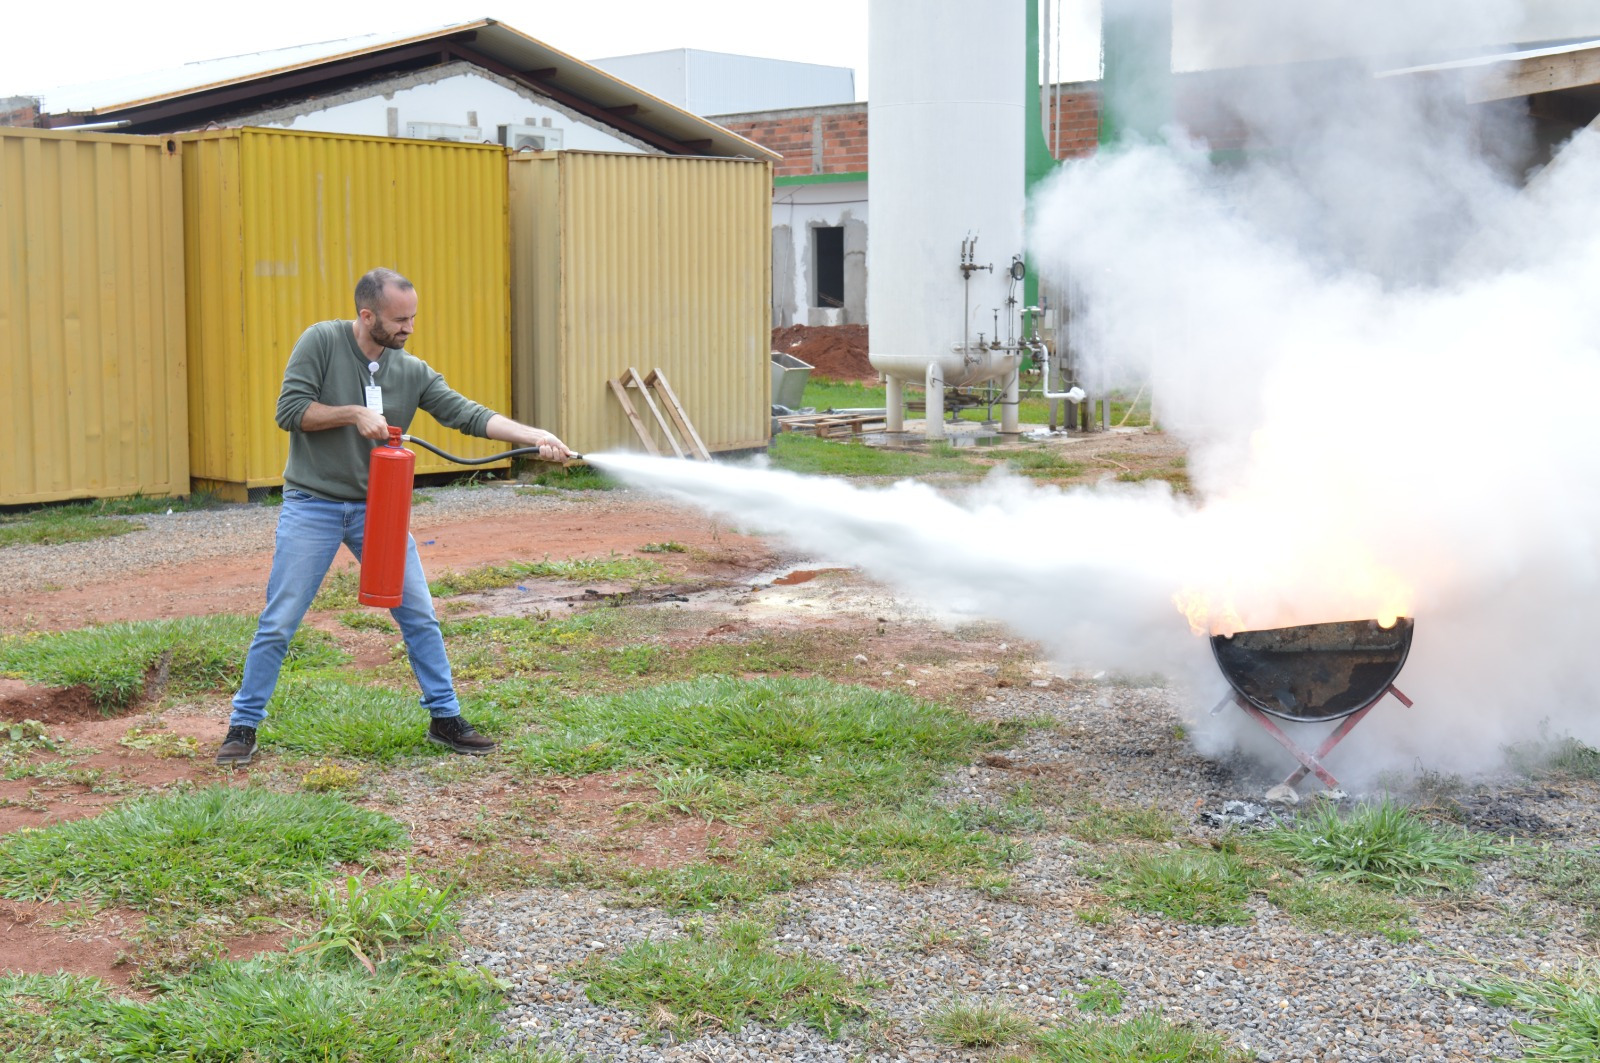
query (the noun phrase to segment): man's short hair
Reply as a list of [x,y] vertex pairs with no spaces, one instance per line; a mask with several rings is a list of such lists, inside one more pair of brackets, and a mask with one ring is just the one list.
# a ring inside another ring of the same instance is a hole
[[386,288],[392,287],[402,291],[415,289],[413,283],[394,270],[380,267],[369,271],[360,278],[355,288],[355,304],[358,312],[363,309],[371,310],[376,314],[380,310]]

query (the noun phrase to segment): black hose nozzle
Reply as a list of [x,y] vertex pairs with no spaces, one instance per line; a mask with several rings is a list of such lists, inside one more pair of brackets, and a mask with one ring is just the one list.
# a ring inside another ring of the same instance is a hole
[[[471,466],[482,465],[526,454],[537,454],[540,448],[536,446],[518,448],[499,454],[481,458],[463,458],[448,453],[426,441],[408,434],[402,434],[401,439],[415,444],[453,463]],[[583,455],[568,451],[572,459],[583,460]]]

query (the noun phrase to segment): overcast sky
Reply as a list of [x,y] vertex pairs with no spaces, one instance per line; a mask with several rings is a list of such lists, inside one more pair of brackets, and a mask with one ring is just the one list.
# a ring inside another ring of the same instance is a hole
[[[71,0],[61,5],[36,0],[8,5],[5,56],[0,61],[0,96],[33,94],[49,88],[93,82],[210,59],[368,33],[390,33],[491,17],[582,59],[686,47],[854,68],[858,97],[865,99],[867,56],[867,0],[807,0],[802,4],[766,4],[740,0],[600,0],[590,3],[553,3],[536,0],[472,0],[464,5],[427,0],[387,0],[358,4],[312,0],[270,0],[264,3],[219,6],[183,0],[159,5],[97,0]],[[1077,34],[1077,77],[1096,77],[1098,44],[1089,33]],[[1060,0],[1086,28],[1088,11],[1098,12],[1098,0]],[[1071,55],[1074,35],[1068,33],[1062,48]]]

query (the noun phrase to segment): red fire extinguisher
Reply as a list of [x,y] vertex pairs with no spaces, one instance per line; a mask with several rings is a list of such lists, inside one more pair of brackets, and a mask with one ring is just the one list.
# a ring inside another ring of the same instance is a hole
[[403,597],[415,462],[415,454],[402,446],[402,429],[390,425],[388,441],[371,450],[358,600],[363,605],[391,608],[399,606]]

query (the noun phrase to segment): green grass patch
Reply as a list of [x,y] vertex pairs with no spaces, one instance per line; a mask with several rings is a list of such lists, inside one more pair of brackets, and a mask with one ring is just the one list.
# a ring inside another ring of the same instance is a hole
[[1254,1056],[1231,1049],[1223,1038],[1211,1032],[1172,1023],[1158,1013],[1144,1013],[1119,1023],[1095,1020],[1050,1030],[1037,1036],[1032,1043],[1032,1058],[1040,1063],[1246,1063]]
[[1506,747],[1507,760],[1513,769],[1531,778],[1562,777],[1600,781],[1600,751],[1568,735],[1550,735],[1546,727],[1541,727],[1539,737]]
[[640,552],[649,553],[687,553],[688,547],[683,544],[675,541],[663,541],[661,542],[648,542],[637,548]]
[[87,541],[120,535],[143,529],[144,525],[125,518],[136,515],[186,511],[212,508],[220,504],[213,494],[198,492],[189,498],[150,497],[139,495],[51,505],[0,516],[0,547],[29,544],[48,545]]
[[352,630],[365,631],[374,631],[386,634],[398,634],[398,628],[386,612],[373,609],[353,609],[341,613],[338,618],[340,624]]
[[1065,810],[1067,832],[1074,838],[1096,844],[1112,840],[1131,839],[1164,842],[1174,838],[1182,822],[1177,816],[1153,806],[1109,806],[1094,800],[1080,800],[1069,804]]
[[1182,921],[1206,925],[1246,925],[1252,921],[1252,914],[1243,906],[1257,883],[1258,874],[1236,855],[1221,852],[1188,850],[1118,854],[1090,873],[1106,881],[1102,889],[1109,898],[1129,909],[1163,914]]
[[[809,379],[801,400],[802,407],[811,407],[820,412],[830,409],[884,408],[886,404],[886,388],[881,384],[847,381],[839,381],[813,376]],[[1047,424],[1049,419],[1049,402],[1035,394],[1038,383],[1037,374],[1025,375],[1025,386],[1018,409],[1019,421],[1024,424]],[[1130,412],[1130,403],[1122,393],[1112,393],[1111,425],[1148,426],[1150,405],[1148,398],[1140,398]],[[984,422],[990,411],[985,405],[961,410],[960,420]],[[1076,424],[1076,407],[1063,403],[1070,424]],[[909,388],[906,395],[921,401],[921,389]],[[997,405],[994,416],[999,415]]]
[[1315,930],[1334,930],[1360,934],[1381,935],[1395,942],[1414,940],[1419,934],[1409,926],[1415,913],[1408,905],[1390,896],[1365,888],[1322,879],[1268,888],[1268,898],[1297,924]]
[[1251,836],[1250,844],[1291,859],[1334,880],[1402,892],[1467,890],[1476,878],[1472,863],[1500,854],[1504,848],[1494,839],[1455,827],[1435,826],[1401,805],[1386,799],[1379,803],[1361,805],[1343,815],[1337,807],[1326,806],[1302,816],[1292,827],[1280,827]]
[[788,823],[769,843],[771,851],[788,858],[816,863],[827,869],[869,869],[884,878],[901,883],[920,883],[964,875],[976,884],[1003,889],[1005,869],[1029,856],[1027,845],[982,829],[973,829],[960,811],[907,802],[899,807],[861,812],[848,816],[827,816]]
[[773,467],[799,473],[845,476],[913,477],[940,474],[977,476],[984,468],[947,444],[933,444],[924,450],[910,451],[892,450],[859,442],[832,441],[798,433],[781,433],[773,439],[769,453]]
[[962,713],[896,693],[817,680],[791,679],[739,680],[716,676],[553,704],[539,729],[507,744],[522,768],[536,774],[576,775],[641,768],[699,769],[773,787],[788,788],[801,800],[865,804],[898,801],[907,793],[930,789],[942,770],[1013,733],[1015,729],[976,721]]
[[1033,1021],[1006,1005],[971,1001],[949,1003],[931,1012],[923,1024],[930,1038],[936,1041],[965,1048],[987,1048],[1015,1044],[1031,1039],[1038,1029]]
[[528,462],[520,470],[517,476],[520,486],[514,489],[519,494],[539,494],[553,489],[566,490],[610,490],[621,486],[620,482],[608,476],[592,466],[585,464],[564,467],[542,462]]
[[230,906],[252,897],[273,897],[322,878],[333,863],[364,860],[372,852],[402,845],[406,835],[400,824],[331,796],[220,786],[125,801],[93,818],[20,831],[0,839],[0,894],[18,900],[93,900],[151,911],[199,906]]
[[[168,620],[119,623],[60,632],[34,633],[0,637],[0,674],[44,685],[63,687],[85,685],[96,704],[108,712],[129,706],[145,694],[148,680],[164,681],[167,693],[184,696],[236,687],[256,621],[249,617],[219,615]],[[285,669],[292,671],[340,664],[346,659],[325,633],[302,627],[291,643]]]
[[[279,750],[320,758],[351,758],[385,763],[402,756],[439,754],[442,750],[424,739],[430,718],[412,690],[403,691],[357,682],[347,677],[329,676],[290,677],[281,682],[271,704],[269,717],[262,726],[261,741]],[[494,700],[463,701],[463,712],[477,729],[491,735],[504,731],[505,722]]]
[[462,572],[447,572],[428,583],[430,591],[436,598],[494,589],[514,584],[521,579],[556,579],[577,582],[623,582],[641,584],[664,581],[668,576],[661,565],[652,559],[614,555],[604,558],[551,560],[547,558],[537,562],[513,562],[497,565],[484,565]]
[[1033,449],[996,452],[1002,463],[1016,473],[1038,479],[1070,479],[1082,475],[1087,467],[1081,463],[1067,459],[1059,448],[1039,447]]
[[373,975],[357,968],[333,969],[308,957],[268,954],[244,963],[215,963],[163,984],[164,993],[146,1002],[112,997],[98,981],[70,976],[0,976],[0,1055],[7,1059],[212,1061],[248,1059],[257,1063],[302,1063],[309,1059],[393,1063],[409,1063],[419,1059],[481,1063],[500,1057],[490,1046],[504,1033],[493,1020],[502,1000],[500,987],[485,975],[453,963],[448,956],[422,949],[400,958]]
[[339,610],[358,611],[359,567],[349,566],[345,567],[330,568],[310,606],[311,610]]
[[1530,1021],[1513,1021],[1512,1028],[1524,1041],[1521,1058],[1538,1063],[1563,1063],[1600,1058],[1600,968],[1591,963],[1549,976],[1535,979],[1497,977],[1461,985],[1464,990],[1492,1005],[1514,1009],[1531,1017]]
[[770,946],[771,927],[754,919],[732,920],[714,933],[694,932],[682,940],[638,943],[614,956],[590,959],[568,971],[573,980],[587,982],[586,995],[594,1003],[617,1006],[652,1019],[685,1038],[705,1029],[739,1030],[750,1020],[782,1028],[801,1022],[837,1040],[847,1024],[867,1017],[865,994],[871,985],[848,977],[832,964],[776,950]]

